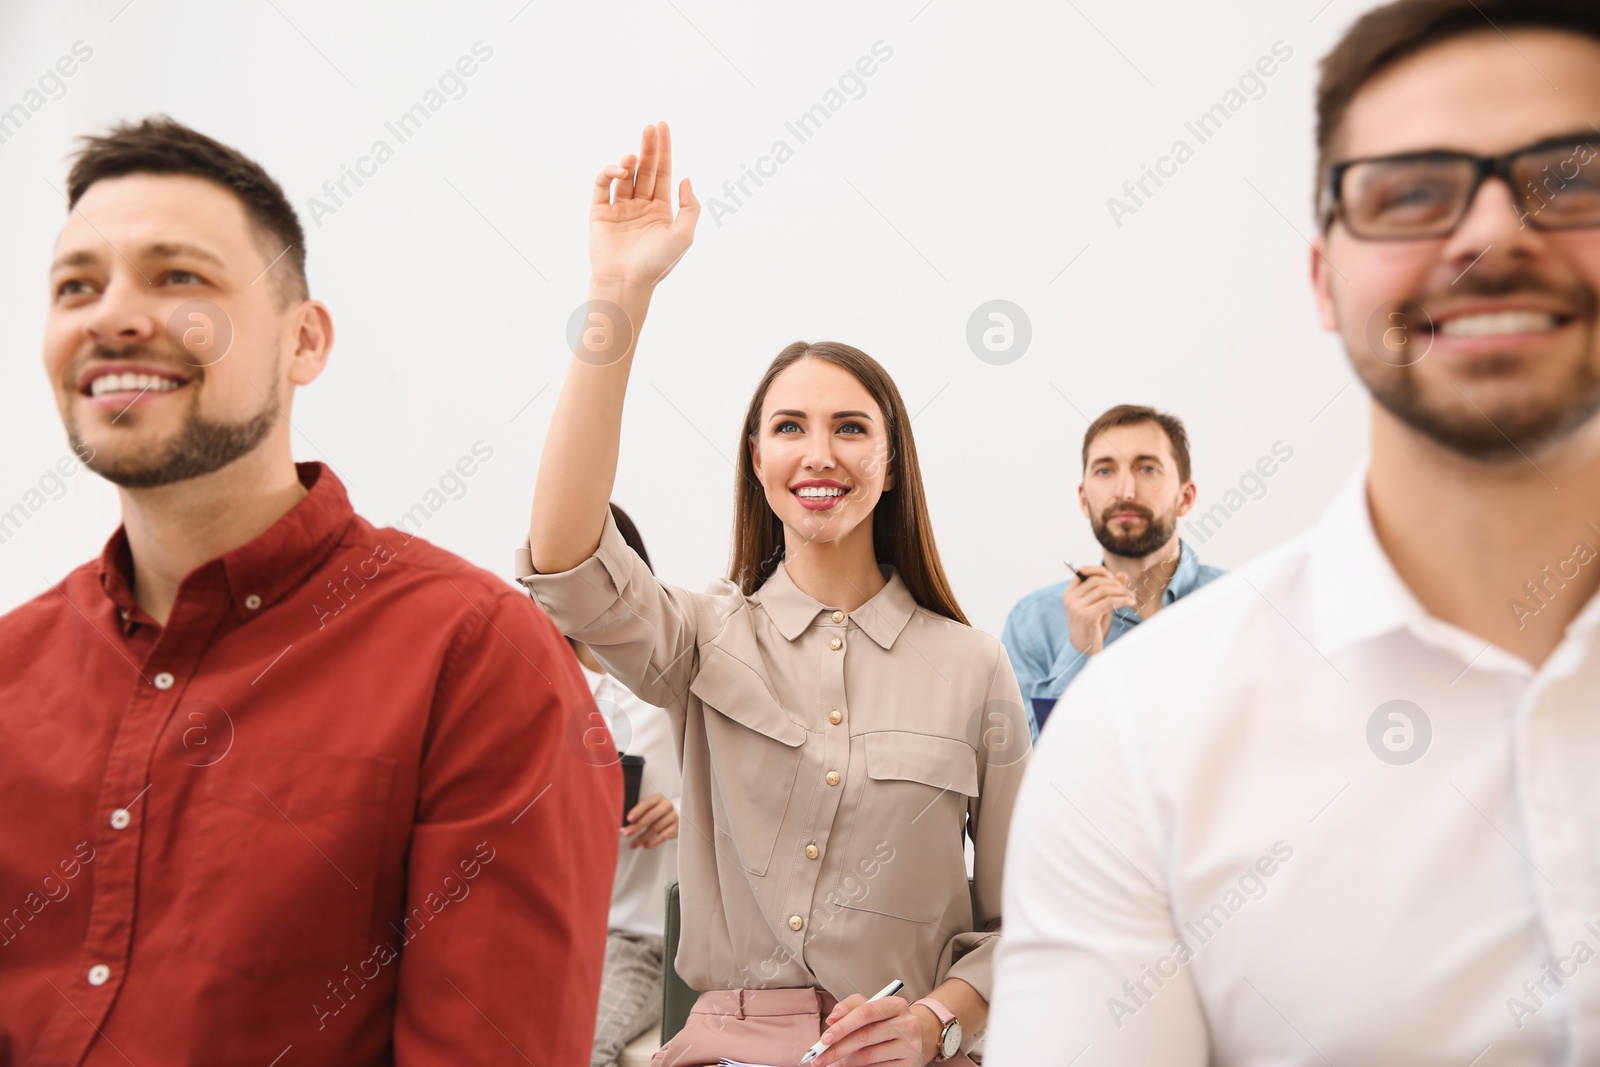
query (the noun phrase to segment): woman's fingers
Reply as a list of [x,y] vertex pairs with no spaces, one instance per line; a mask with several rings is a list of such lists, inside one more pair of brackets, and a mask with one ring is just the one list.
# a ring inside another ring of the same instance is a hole
[[679,186],[679,212],[673,224],[681,233],[685,239],[691,241],[701,210],[700,203],[693,193],[689,179],[684,177]]
[[878,1063],[917,1063],[920,1059],[920,1026],[909,1014],[895,1013],[882,1018],[878,1013],[861,1010],[852,1013],[838,1028],[860,1019],[860,1026],[831,1043],[821,1059],[825,1067],[840,1063],[846,1067]]
[[654,127],[657,133],[654,175],[654,181],[649,195],[665,204],[670,208],[672,188],[672,154],[670,130],[667,123],[661,122]]
[[613,181],[625,175],[626,171],[621,166],[614,164],[603,167],[597,175],[592,193],[592,206],[605,206],[611,203],[611,188]]
[[635,184],[633,176],[638,163],[638,157],[632,154],[623,156],[619,166],[626,172],[618,177],[614,192],[614,203],[620,203],[625,200],[633,198],[634,194]]
[[841,1009],[852,1000],[857,1000],[839,1021],[830,1025],[822,1036],[831,1046],[837,1044],[850,1034],[859,1029],[892,1017],[897,1014],[909,1013],[909,1006],[903,998],[887,997],[881,1000],[868,1002],[857,993],[838,1005]]
[[652,832],[644,847],[653,848],[677,837],[678,833],[679,819],[675,811],[670,808]]
[[647,125],[642,132],[637,174],[634,180],[633,195],[639,199],[648,200],[654,196],[657,182],[659,134],[656,125]]
[[629,825],[627,832],[631,836],[648,826],[653,820],[653,814],[657,809],[657,802],[665,799],[659,794],[653,794],[640,800],[629,813],[627,821]]
[[867,999],[861,994],[854,994],[838,1002],[828,1017],[828,1022],[830,1026],[835,1022],[847,1015]]

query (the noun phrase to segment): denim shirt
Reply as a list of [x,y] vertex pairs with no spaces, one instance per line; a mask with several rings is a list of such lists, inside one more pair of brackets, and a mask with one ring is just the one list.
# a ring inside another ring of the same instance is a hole
[[[1037,740],[1039,728],[1032,704],[1034,698],[1057,699],[1091,658],[1071,644],[1063,596],[1070,581],[1063,581],[1029,593],[1014,607],[1005,624],[1002,639],[1020,686],[1031,734]],[[1188,544],[1180,540],[1180,561],[1162,597],[1163,609],[1224,573],[1218,568],[1202,565]],[[1145,620],[1134,608],[1115,608],[1104,646],[1108,646]]]

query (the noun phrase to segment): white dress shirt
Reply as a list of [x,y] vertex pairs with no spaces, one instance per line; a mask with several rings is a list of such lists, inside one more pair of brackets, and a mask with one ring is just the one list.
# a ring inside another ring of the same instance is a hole
[[[1006,935],[1000,948],[986,1067],[1249,1065],[1463,1067],[1600,1062],[1600,596],[1589,602],[1541,668],[1427,614],[1396,573],[1372,531],[1363,466],[1314,528],[1286,546],[1192,594],[1095,658],[1050,718],[1018,802],[1005,872]],[[1600,536],[1575,528],[1573,559],[1566,566],[1599,566]]]
[[[580,664],[619,752],[646,758],[639,799],[659,792],[677,806],[681,792],[681,776],[668,713],[641,700],[608,674],[598,673]],[[665,889],[677,876],[678,843],[675,839],[651,849],[632,849],[632,838],[622,837],[608,923],[609,929],[663,936],[665,920]]]

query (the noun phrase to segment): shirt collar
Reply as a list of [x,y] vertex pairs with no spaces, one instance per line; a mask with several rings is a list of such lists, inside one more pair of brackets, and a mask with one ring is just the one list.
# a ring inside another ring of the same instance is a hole
[[1569,624],[1567,633],[1585,633],[1591,630],[1600,629],[1600,592],[1591,595],[1589,602]]
[[[1530,669],[1524,660],[1430,614],[1399,575],[1376,536],[1366,490],[1368,467],[1364,461],[1330,504],[1310,534],[1310,576],[1314,593],[1314,620],[1319,651],[1330,656],[1358,642],[1404,628],[1437,647],[1461,653],[1476,663],[1479,655],[1490,653],[1481,663],[1524,672]],[[1569,624],[1568,633],[1583,633],[1600,625],[1600,598],[1597,594]]]
[[[1191,547],[1180,538],[1180,559],[1163,593],[1161,606],[1166,607],[1192,592],[1199,586],[1200,564],[1197,556]],[[1114,615],[1136,623],[1144,620],[1134,607],[1119,607],[1113,610]],[[1109,567],[1102,556],[1101,565]]]
[[1376,537],[1367,496],[1367,463],[1363,461],[1330,503],[1309,536],[1309,577],[1313,591],[1313,617],[1319,651],[1330,656],[1363,640],[1406,627],[1416,632],[1430,629],[1433,621],[1399,575]]
[[[880,564],[880,570],[887,580],[886,585],[868,601],[845,615],[875,642],[888,650],[916,610],[916,602],[893,566]],[[818,602],[801,590],[791,579],[784,564],[780,564],[755,595],[755,599],[766,611],[786,640],[793,641],[808,628],[819,613],[836,610]]]
[[[215,565],[221,566],[234,609],[245,620],[286,596],[327,558],[355,516],[346,491],[336,476],[320,462],[296,464],[297,475],[308,493],[260,536],[195,569],[182,583],[186,586],[192,576]],[[105,594],[130,616],[137,608],[132,590],[133,564],[125,527],[119,527],[104,546],[99,563],[100,581]]]
[[1163,595],[1162,605],[1167,606],[1194,591],[1197,586],[1200,575],[1200,566],[1197,556],[1191,547],[1180,538],[1180,559]]

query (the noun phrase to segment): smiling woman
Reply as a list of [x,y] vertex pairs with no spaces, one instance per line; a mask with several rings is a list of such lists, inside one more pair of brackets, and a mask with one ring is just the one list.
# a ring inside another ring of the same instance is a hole
[[[936,1057],[960,1065],[987,1016],[992,959],[998,944],[1000,878],[1012,805],[1031,748],[1019,688],[1000,642],[967,625],[938,559],[907,409],[885,368],[859,349],[835,342],[793,343],[768,365],[747,408],[739,441],[731,576],[699,594],[660,581],[621,536],[608,505],[616,471],[623,403],[638,333],[655,287],[689,248],[700,207],[685,179],[672,215],[670,135],[663,124],[646,128],[640,153],[600,172],[592,192],[590,315],[626,319],[579,337],[542,455],[527,546],[519,553],[518,578],[569,637],[586,645],[618,681],[671,716],[684,772],[679,867],[684,930],[676,968],[702,994],[687,1024],[652,1061],[659,1067],[715,1064],[722,1057],[765,1063],[795,1063],[819,1037],[829,1048],[811,1063],[869,1062],[920,1067]],[[900,979],[909,994],[866,1002],[863,994]],[[975,883],[969,888],[963,845],[971,836]],[[865,886],[855,872],[878,872]]]
[[[788,527],[805,533],[797,547],[825,557],[837,539],[826,519],[852,511],[863,536],[869,533],[873,560],[893,565],[919,605],[966,624],[938,560],[908,414],[896,385],[881,365],[858,349],[835,342],[796,342],[783,350],[767,369],[752,398],[745,420],[746,447],[739,451],[733,562],[730,577],[747,595],[755,592],[783,559],[793,572],[814,569],[809,559],[788,559]],[[853,394],[867,394],[870,411],[824,403],[810,427],[805,409],[781,406],[762,415],[780,377],[779,398],[791,391],[848,404]],[[842,468],[834,477],[816,477],[825,468],[816,458],[820,435]],[[789,494],[808,514],[796,513],[786,499]],[[836,559],[816,569],[825,573],[839,566]],[[906,481],[902,492],[889,496],[901,479]],[[870,510],[872,521],[860,525],[861,516]],[[819,586],[828,580],[817,573]]]

